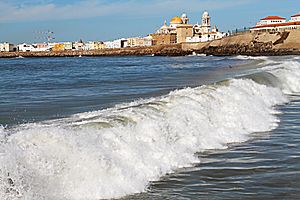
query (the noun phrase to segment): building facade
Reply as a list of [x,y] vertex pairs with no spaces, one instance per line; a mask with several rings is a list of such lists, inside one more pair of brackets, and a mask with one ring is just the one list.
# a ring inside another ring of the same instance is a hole
[[176,44],[177,42],[177,34],[175,33],[166,33],[168,34],[155,33],[150,35],[153,39],[153,45],[163,45]]
[[300,20],[300,14],[296,14],[296,15],[291,16],[291,20],[289,21],[294,22],[299,22]]
[[34,47],[31,51],[40,52],[46,51],[50,51],[50,48],[47,43],[35,43],[37,44],[32,44],[33,48]]
[[177,31],[177,43],[182,43],[187,41],[185,40],[189,37],[193,37],[194,33],[193,29],[193,25],[187,24],[183,24],[179,26],[178,25],[176,29]]
[[257,22],[256,26],[250,29],[251,32],[279,32],[292,30],[296,29],[300,29],[300,14],[298,14],[291,16],[291,18],[288,22],[285,18],[278,16],[270,16],[263,18],[258,22]]
[[106,47],[104,43],[105,42],[99,41],[101,42],[94,42],[94,49],[97,50],[105,49]]
[[12,52],[17,50],[17,49],[14,44],[9,43],[5,42],[6,43],[0,43],[0,52]]
[[278,16],[270,16],[263,18],[258,22],[257,22],[256,26],[272,25],[273,24],[284,23],[286,22],[286,18],[285,18]]
[[17,47],[19,52],[20,51],[23,52],[28,52],[36,50],[35,49],[35,47],[33,45],[24,43],[23,44],[19,44]]
[[65,50],[73,50],[74,48],[74,43],[72,42],[64,42],[64,46]]
[[73,49],[78,50],[83,50],[84,49],[84,45],[85,45],[83,41],[77,41],[79,42],[75,42],[73,45]]
[[123,39],[119,39],[112,41],[108,41],[104,42],[105,46],[105,48],[115,48],[113,49],[118,48],[122,48],[127,47],[127,39],[121,38]]
[[95,42],[86,42],[83,47],[83,50],[95,50]]
[[142,38],[137,37],[133,38],[128,38],[127,41],[127,46],[130,47],[137,47],[148,46],[152,46],[152,40],[153,40],[151,36],[149,37],[150,36]]
[[54,51],[64,51],[65,50],[65,46],[64,43],[58,43],[54,45],[52,49]]

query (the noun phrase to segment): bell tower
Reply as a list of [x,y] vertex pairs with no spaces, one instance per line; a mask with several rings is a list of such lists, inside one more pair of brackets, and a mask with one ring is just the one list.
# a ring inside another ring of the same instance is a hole
[[183,22],[183,24],[188,24],[189,22],[189,18],[188,18],[186,13],[183,13],[181,17],[181,18]]
[[205,11],[202,16],[202,26],[201,24],[202,33],[209,33],[211,28],[211,24],[210,22],[211,20],[208,12],[206,11]]

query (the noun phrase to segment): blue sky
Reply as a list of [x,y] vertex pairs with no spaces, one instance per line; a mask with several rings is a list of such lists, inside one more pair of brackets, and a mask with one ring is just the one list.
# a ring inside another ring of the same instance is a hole
[[29,42],[39,42],[42,40],[36,38],[41,37],[37,32],[50,30],[55,32],[56,41],[76,41],[80,39],[105,41],[122,37],[143,36],[153,32],[162,25],[165,18],[168,22],[173,16],[179,15],[183,12],[187,13],[192,23],[200,22],[203,11],[208,10],[212,18],[212,24],[216,24],[220,30],[226,32],[233,29],[248,26],[255,25],[257,20],[268,15],[278,15],[289,18],[291,15],[300,13],[300,0],[191,0],[90,0],[0,0],[0,43],[5,41],[14,43]]

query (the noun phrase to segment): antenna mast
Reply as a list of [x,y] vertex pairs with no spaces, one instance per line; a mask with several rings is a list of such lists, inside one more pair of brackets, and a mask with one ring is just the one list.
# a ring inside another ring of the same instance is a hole
[[54,35],[54,32],[49,30],[47,31],[37,31],[37,34],[40,36],[34,38],[37,39],[46,40],[47,43],[49,43],[53,40],[55,39],[53,35]]

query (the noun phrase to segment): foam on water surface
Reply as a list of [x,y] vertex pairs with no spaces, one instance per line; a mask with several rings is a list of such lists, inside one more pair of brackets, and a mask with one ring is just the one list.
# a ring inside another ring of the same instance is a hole
[[12,129],[0,128],[0,199],[93,199],[116,198],[131,194],[145,191],[150,181],[158,180],[164,175],[182,167],[187,167],[202,161],[194,154],[210,149],[226,149],[229,144],[247,141],[251,133],[269,131],[277,127],[278,123],[276,105],[289,102],[285,94],[300,92],[299,62],[281,62],[280,67],[263,69],[274,75],[282,87],[276,88],[269,85],[260,84],[248,78],[243,78],[228,80],[218,84],[184,89],[173,91],[166,96],[137,101],[127,104],[122,104],[110,109],[79,114],[63,119],[19,126]]

